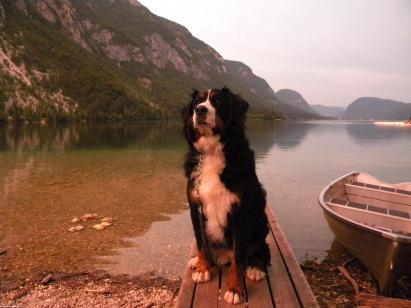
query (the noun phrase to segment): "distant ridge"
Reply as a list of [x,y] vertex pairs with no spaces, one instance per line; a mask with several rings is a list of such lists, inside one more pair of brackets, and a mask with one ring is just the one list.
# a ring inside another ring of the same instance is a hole
[[[228,70],[228,73],[233,80],[237,80],[242,89],[249,89],[254,94],[259,97],[264,101],[269,102],[275,106],[274,108],[284,114],[287,118],[296,119],[318,118],[319,115],[312,110],[291,104],[279,98],[267,82],[267,81],[253,73],[251,68],[239,61],[225,60],[225,63]],[[238,92],[242,93],[241,88]]]
[[346,108],[344,107],[332,106],[328,106],[317,104],[315,105],[310,105],[310,107],[318,113],[324,116],[329,117],[340,118],[343,114],[344,113]]
[[365,120],[405,120],[411,118],[411,103],[406,103],[393,100],[377,98],[375,97],[362,97],[357,99],[348,106],[342,117],[346,119]]
[[297,109],[309,115],[313,118],[321,118],[321,116],[318,112],[311,108],[309,104],[306,101],[301,94],[296,91],[289,89],[282,89],[277,92],[276,91],[276,95],[280,101],[295,109]]

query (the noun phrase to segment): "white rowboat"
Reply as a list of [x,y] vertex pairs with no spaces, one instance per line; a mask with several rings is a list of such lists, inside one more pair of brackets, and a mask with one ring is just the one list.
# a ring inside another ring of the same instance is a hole
[[319,197],[319,202],[330,228],[339,242],[347,248],[349,252],[361,261],[378,281],[379,288],[382,294],[390,295],[397,279],[404,275],[411,275],[411,182],[395,184],[387,184],[367,174],[358,172],[352,172],[334,181],[323,189]]

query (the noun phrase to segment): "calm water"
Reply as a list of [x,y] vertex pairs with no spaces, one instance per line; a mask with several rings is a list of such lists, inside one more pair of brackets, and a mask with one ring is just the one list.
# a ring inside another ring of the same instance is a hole
[[[151,123],[126,126],[105,126],[79,125],[64,127],[0,127],[0,252],[6,250],[0,257],[0,280],[39,272],[56,271],[75,271],[93,268],[109,270],[114,273],[142,274],[151,273],[177,278],[184,267],[192,236],[185,195],[185,182],[181,166],[185,150],[185,143],[180,134],[179,123]],[[330,246],[333,239],[317,203],[318,192],[330,181],[352,170],[364,171],[391,183],[411,181],[411,129],[396,127],[378,127],[368,123],[326,122],[273,122],[251,121],[248,125],[248,136],[256,153],[258,174],[267,191],[269,204],[274,210],[300,261],[307,257],[323,257]],[[87,222],[85,230],[74,234],[67,231],[71,227],[70,220],[86,213],[96,213],[102,216],[115,216],[115,226],[102,231],[91,230],[92,222]]]

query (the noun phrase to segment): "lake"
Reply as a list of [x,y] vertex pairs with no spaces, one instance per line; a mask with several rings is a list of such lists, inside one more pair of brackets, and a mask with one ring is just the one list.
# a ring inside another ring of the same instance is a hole
[[[192,233],[185,193],[185,180],[182,170],[182,163],[186,147],[177,122],[124,125],[102,125],[80,124],[64,126],[0,126],[0,280],[31,276],[36,273],[81,271],[91,269],[103,269],[115,274],[133,274],[160,275],[170,278],[178,277],[184,268],[192,237]],[[327,226],[317,202],[319,192],[332,180],[353,170],[364,171],[390,183],[411,181],[411,129],[399,127],[380,127],[368,122],[317,121],[249,121],[247,133],[256,155],[258,175],[267,192],[268,203],[279,217],[280,222],[300,261],[307,257],[324,257],[334,238]],[[85,230],[75,233],[68,232],[72,219],[87,213],[95,213],[116,218],[114,225],[102,231],[92,230],[93,221],[84,223]]]

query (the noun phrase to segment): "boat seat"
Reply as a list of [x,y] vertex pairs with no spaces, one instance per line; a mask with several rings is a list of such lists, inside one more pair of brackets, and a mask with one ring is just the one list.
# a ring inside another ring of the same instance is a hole
[[[401,209],[404,207],[411,207],[411,191],[398,188],[381,185],[371,184],[356,181],[351,183],[349,182],[344,184],[346,193],[349,200],[361,203],[368,203],[368,201],[358,199],[365,198],[370,198],[375,200],[380,203],[388,202],[392,204],[397,204],[394,206],[396,210],[404,210],[409,213],[409,209]],[[374,204],[377,206],[379,204]]]
[[396,192],[399,193],[409,195],[411,195],[411,191],[400,189],[396,189]]
[[411,213],[397,210],[389,209],[378,207],[371,205],[363,204],[345,200],[332,198],[329,202],[330,203],[341,206],[345,206],[354,208],[368,212],[373,212],[402,218],[409,219],[411,220]]
[[411,191],[406,190],[402,189],[396,189],[396,188],[379,185],[365,183],[356,181],[348,184],[360,187],[364,187],[373,189],[399,193],[407,195],[411,195]]

